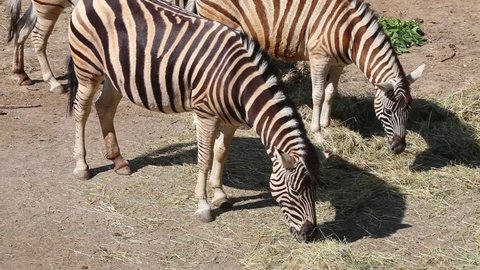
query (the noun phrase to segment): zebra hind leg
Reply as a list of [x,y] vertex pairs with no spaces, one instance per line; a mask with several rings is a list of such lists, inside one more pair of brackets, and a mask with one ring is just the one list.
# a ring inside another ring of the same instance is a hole
[[[24,45],[34,26],[36,21],[36,14],[31,3],[27,10],[22,17],[18,20],[12,20],[10,27],[9,41],[13,40],[14,48],[12,68],[12,72],[18,77],[18,84],[23,86],[24,85],[32,85],[33,82],[26,73],[24,67]],[[14,14],[10,15],[14,17]]]
[[197,114],[197,126],[196,126],[198,150],[198,166],[199,170],[196,187],[195,188],[195,195],[198,200],[198,208],[195,214],[198,219],[203,222],[208,222],[213,221],[215,217],[213,215],[210,207],[207,201],[207,194],[206,183],[207,177],[212,165],[213,151],[216,135],[218,134],[219,120],[211,117],[202,117]]
[[106,158],[114,162],[114,170],[117,174],[124,175],[130,175],[131,171],[128,163],[122,156],[118,144],[113,120],[116,112],[117,107],[122,97],[122,96],[113,86],[110,80],[106,78],[103,88],[99,97],[95,103],[95,107],[99,118],[106,147]]
[[24,67],[24,44],[25,40],[24,40],[14,44],[14,51],[12,67],[12,71],[18,78],[18,84],[22,86],[26,86],[31,85],[34,83],[26,73]]
[[220,129],[220,133],[218,137],[215,142],[214,151],[214,156],[212,168],[209,181],[214,193],[212,203],[215,207],[224,208],[232,208],[232,203],[226,194],[223,189],[223,172],[224,166],[231,142],[234,134],[236,130],[236,127],[228,126],[222,126]]

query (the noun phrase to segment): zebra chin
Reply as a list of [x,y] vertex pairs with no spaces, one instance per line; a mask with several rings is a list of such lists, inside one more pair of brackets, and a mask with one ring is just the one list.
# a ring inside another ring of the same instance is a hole
[[403,152],[405,150],[406,146],[406,141],[405,137],[401,137],[397,135],[395,135],[391,138],[393,139],[389,139],[390,149],[394,154],[399,154]]
[[315,237],[317,229],[315,225],[308,221],[307,222],[303,224],[300,230],[296,230],[294,227],[290,227],[290,232],[296,240],[300,243],[304,243],[313,241]]

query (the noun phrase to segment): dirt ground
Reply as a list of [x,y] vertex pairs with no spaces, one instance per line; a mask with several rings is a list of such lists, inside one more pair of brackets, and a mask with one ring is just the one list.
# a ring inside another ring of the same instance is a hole
[[[274,248],[299,245],[290,239],[287,228],[282,225],[280,211],[268,194],[267,184],[269,163],[258,140],[249,131],[240,131],[233,149],[238,154],[228,163],[234,168],[249,169],[249,173],[236,172],[232,168],[226,172],[230,180],[227,190],[238,200],[238,205],[209,224],[199,224],[193,216],[196,205],[193,196],[196,156],[195,137],[190,125],[191,118],[189,114],[171,116],[152,113],[123,101],[118,109],[116,124],[122,151],[134,169],[133,176],[118,176],[110,171],[110,162],[103,158],[105,154],[100,128],[96,116],[93,112],[87,125],[87,158],[94,177],[88,181],[77,181],[72,174],[74,164],[72,156],[74,135],[74,120],[66,116],[66,95],[49,94],[47,83],[42,82],[38,62],[29,42],[26,49],[26,70],[36,82],[32,87],[17,86],[16,79],[11,73],[12,48],[5,40],[8,23],[6,3],[1,3],[0,12],[0,76],[0,105],[42,105],[36,108],[3,110],[6,114],[0,116],[0,268],[5,269],[229,269],[248,268],[259,247],[269,240]],[[412,91],[415,98],[438,99],[480,80],[480,3],[476,0],[453,1],[371,0],[372,8],[380,15],[407,19],[420,18],[428,43],[400,57],[405,70],[410,71],[422,63],[427,64],[424,76],[414,86]],[[361,237],[345,244],[350,252],[396,254],[401,250],[405,260],[417,261],[411,268],[426,269],[431,262],[416,257],[415,252],[422,248],[434,249],[448,244],[453,230],[440,237],[429,222],[438,222],[446,228],[457,221],[468,222],[464,216],[479,220],[479,190],[471,190],[456,201],[463,207],[445,212],[448,216],[429,219],[417,213],[430,206],[425,202],[406,199],[403,224],[415,224],[375,238]],[[55,73],[65,83],[67,44],[66,39],[68,16],[63,14],[49,42],[48,54]],[[373,94],[373,89],[355,66],[348,66],[340,84],[341,91],[346,93]],[[250,159],[253,152],[259,164],[242,164],[244,160]],[[282,268],[280,264],[265,264],[259,268]],[[247,177],[257,177],[256,182],[243,182]],[[326,220],[334,213],[327,213],[321,220]],[[348,268],[363,268],[353,263]],[[478,172],[472,180],[479,181]],[[252,145],[259,149],[251,150]]]

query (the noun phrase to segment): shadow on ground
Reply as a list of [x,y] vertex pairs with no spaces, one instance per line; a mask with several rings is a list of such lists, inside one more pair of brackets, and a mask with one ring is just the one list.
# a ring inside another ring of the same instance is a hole
[[[418,154],[411,165],[410,169],[414,171],[427,171],[433,168],[440,168],[454,164],[460,164],[472,167],[476,167],[480,166],[480,145],[476,138],[475,129],[467,123],[458,118],[455,112],[449,111],[433,101],[424,99],[415,99],[411,110],[407,128],[411,132],[419,133],[428,145],[428,149]],[[362,136],[367,137],[374,135],[382,135],[383,131],[378,120],[376,120],[373,109],[373,98],[366,98],[338,96],[335,101],[335,105],[332,113],[332,117],[340,121],[353,130],[359,132]],[[408,136],[407,143],[409,143]]]
[[[440,168],[454,164],[460,164],[472,167],[480,167],[480,145],[476,138],[474,128],[460,119],[454,111],[449,111],[434,101],[425,99],[414,99],[407,128],[410,131],[420,134],[427,143],[429,148],[423,152],[418,154],[410,169],[414,171],[427,171],[434,168]],[[332,117],[353,130],[360,133],[364,137],[370,137],[374,135],[384,136],[384,132],[374,113],[373,97],[361,97],[336,95],[332,111]],[[274,61],[278,74],[283,77],[290,72],[290,78],[283,83],[287,93],[297,106],[304,105],[311,107],[312,103],[311,94],[311,84],[308,65],[285,63]]]
[[[416,171],[427,171],[433,168],[439,168],[454,164],[460,164],[472,167],[480,167],[480,145],[476,138],[475,129],[467,123],[461,120],[454,111],[449,111],[434,101],[425,99],[414,99],[407,127],[410,132],[414,132],[420,134],[429,146],[424,152],[418,154],[411,166],[411,170]],[[338,121],[352,130],[358,132],[365,138],[373,136],[384,136],[384,132],[380,123],[375,116],[373,104],[373,97],[362,97],[337,95],[334,101],[334,105],[332,109],[332,118]],[[310,91],[301,90],[289,93],[295,104],[300,105],[304,104],[311,107],[311,102]],[[410,142],[407,136],[407,144]]]
[[[326,237],[350,242],[367,237],[384,237],[410,225],[402,224],[405,210],[405,199],[399,190],[377,177],[339,157],[334,157],[321,164],[321,178],[327,185],[319,190],[317,199],[321,201],[328,201],[335,208],[335,219],[324,224],[319,224],[320,232],[318,240],[322,240]],[[268,184],[269,177],[271,173],[271,164],[259,139],[255,138],[235,138],[232,145],[225,169],[224,184],[229,187],[238,189],[259,191],[259,193],[255,195],[232,198],[234,203],[232,209],[215,209],[214,213],[219,216],[226,212],[248,209],[255,209],[267,207],[276,207],[277,203],[270,195]],[[135,172],[146,166],[158,166],[192,164],[196,164],[196,145],[192,142],[167,146],[136,158],[129,161]],[[109,166],[93,169],[97,172],[108,170]]]

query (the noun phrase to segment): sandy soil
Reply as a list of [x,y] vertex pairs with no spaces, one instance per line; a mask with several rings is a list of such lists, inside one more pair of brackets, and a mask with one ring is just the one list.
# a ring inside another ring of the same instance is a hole
[[[194,174],[196,155],[194,146],[195,138],[190,126],[190,115],[168,116],[151,113],[126,102],[121,102],[116,122],[123,154],[131,162],[135,172],[131,177],[118,176],[109,171],[109,162],[103,158],[105,153],[98,121],[93,113],[87,125],[88,160],[95,176],[89,181],[76,181],[72,175],[73,163],[72,155],[74,132],[73,119],[66,117],[66,95],[49,94],[47,84],[38,80],[33,86],[19,87],[10,71],[12,48],[2,38],[0,42],[0,104],[42,105],[38,108],[3,110],[7,115],[0,116],[0,269],[145,269],[168,268],[236,269],[242,265],[238,260],[246,250],[241,248],[242,241],[250,241],[249,229],[234,231],[228,227],[230,222],[243,222],[260,230],[266,227],[258,218],[280,221],[279,213],[265,211],[265,208],[278,210],[269,198],[264,206],[246,206],[210,224],[198,224],[192,214],[195,208],[193,197],[194,180],[178,181]],[[422,63],[427,65],[424,77],[416,83],[412,90],[416,98],[442,97],[461,88],[470,81],[478,81],[480,72],[480,5],[478,0],[451,1],[371,0],[372,8],[381,15],[422,19],[428,43],[400,57],[406,70],[410,71]],[[48,52],[55,74],[61,77],[65,74],[67,45],[65,37],[68,17],[63,14],[49,43]],[[355,66],[349,66],[344,75],[340,87],[343,92],[373,93],[373,89]],[[235,196],[253,200],[267,197],[265,183],[260,182],[259,186],[247,185],[236,189]],[[39,64],[29,43],[26,50],[26,69],[33,79],[40,80]],[[395,239],[403,235],[402,245],[413,248],[418,240],[412,231],[403,230],[386,238]],[[355,244],[365,249],[395,249],[370,239]],[[6,4],[0,6],[0,36],[6,36],[7,25]],[[421,224],[413,209],[405,213],[405,222]],[[427,241],[421,244],[434,247],[440,243]],[[453,54],[453,46],[457,54],[450,60],[442,61]],[[223,234],[213,235],[220,230]]]

